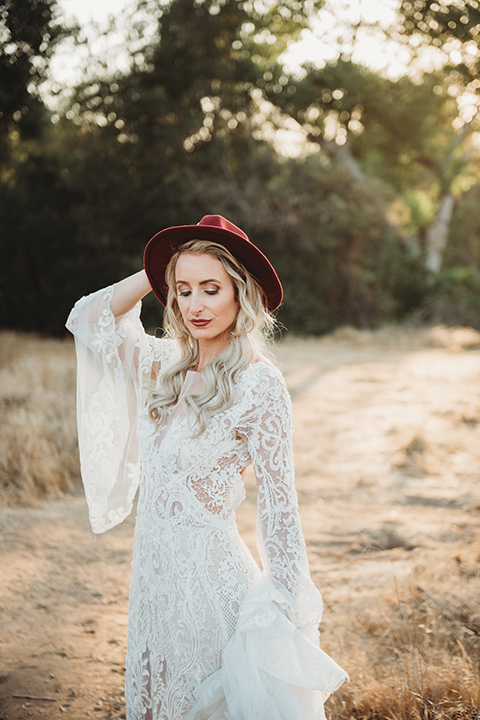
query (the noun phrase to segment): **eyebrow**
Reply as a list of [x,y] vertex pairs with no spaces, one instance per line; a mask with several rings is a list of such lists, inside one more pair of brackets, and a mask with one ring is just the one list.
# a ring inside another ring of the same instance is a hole
[[[222,286],[222,282],[216,279],[212,278],[200,282],[199,285],[204,285],[210,283],[216,283]],[[183,284],[191,284],[186,281],[182,280],[178,280],[177,282],[176,280],[176,285]]]

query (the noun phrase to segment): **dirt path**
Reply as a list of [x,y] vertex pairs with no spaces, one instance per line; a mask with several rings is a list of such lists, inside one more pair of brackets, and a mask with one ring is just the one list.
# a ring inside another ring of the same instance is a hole
[[[461,568],[474,568],[466,592],[480,594],[478,526],[480,515],[480,401],[479,397],[480,343],[474,340],[436,339],[434,348],[429,334],[377,335],[351,333],[319,341],[284,342],[280,360],[294,400],[295,446],[298,491],[313,577],[324,596],[326,609],[323,627],[323,647],[352,672],[356,630],[366,611],[413,584],[453,592],[452,581]],[[0,514],[1,593],[0,688],[0,720],[17,720],[25,718],[113,719],[125,717],[123,690],[129,574],[134,519],[95,539],[89,529],[84,498],[72,496],[33,508],[13,508]],[[254,546],[254,486],[252,475],[247,476],[248,495],[237,516],[247,545]]]

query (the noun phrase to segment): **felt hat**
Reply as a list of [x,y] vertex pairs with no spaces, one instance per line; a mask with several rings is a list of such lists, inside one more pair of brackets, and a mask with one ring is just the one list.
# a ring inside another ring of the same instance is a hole
[[281,304],[283,297],[282,285],[272,265],[263,253],[253,244],[242,230],[220,215],[207,215],[202,218],[198,224],[194,225],[175,226],[164,229],[151,238],[145,249],[144,258],[144,267],[153,291],[162,304],[166,304],[168,289],[165,278],[166,268],[172,256],[182,244],[190,240],[207,240],[221,245],[229,251],[236,259],[240,261],[261,286],[265,294],[267,310],[272,313]]

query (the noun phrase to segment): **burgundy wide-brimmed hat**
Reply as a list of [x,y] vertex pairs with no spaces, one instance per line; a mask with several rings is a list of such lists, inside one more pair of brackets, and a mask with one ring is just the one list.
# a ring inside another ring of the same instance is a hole
[[263,253],[253,244],[242,230],[220,215],[207,215],[202,218],[198,224],[194,225],[175,226],[164,229],[151,238],[146,247],[144,255],[144,267],[153,291],[162,304],[166,305],[168,289],[165,278],[166,268],[171,258],[180,245],[190,240],[208,240],[221,245],[229,251],[250,273],[259,283],[265,294],[268,312],[272,312],[279,307],[283,298],[283,292],[281,283],[272,265]]

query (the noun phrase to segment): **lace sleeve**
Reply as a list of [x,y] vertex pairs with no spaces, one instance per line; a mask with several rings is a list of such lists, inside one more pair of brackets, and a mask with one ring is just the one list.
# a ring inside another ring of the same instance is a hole
[[123,316],[115,318],[110,307],[115,285],[79,299],[70,313],[66,326],[74,335],[77,357],[77,422],[81,470],[92,528],[95,533],[102,533],[119,523],[130,513],[139,482],[140,462],[137,435],[137,416],[145,400],[145,394],[154,364],[160,364],[171,347],[171,341],[163,341],[146,335],[140,320],[141,302]]
[[292,443],[292,409],[290,397],[284,380],[279,371],[272,367],[262,374],[254,390],[248,421],[244,429],[247,439],[251,460],[255,471],[258,487],[256,540],[264,572],[269,575],[281,597],[281,603],[294,624],[298,626],[310,624],[318,625],[322,612],[322,600],[310,577],[306,549],[300,521],[295,483]]

